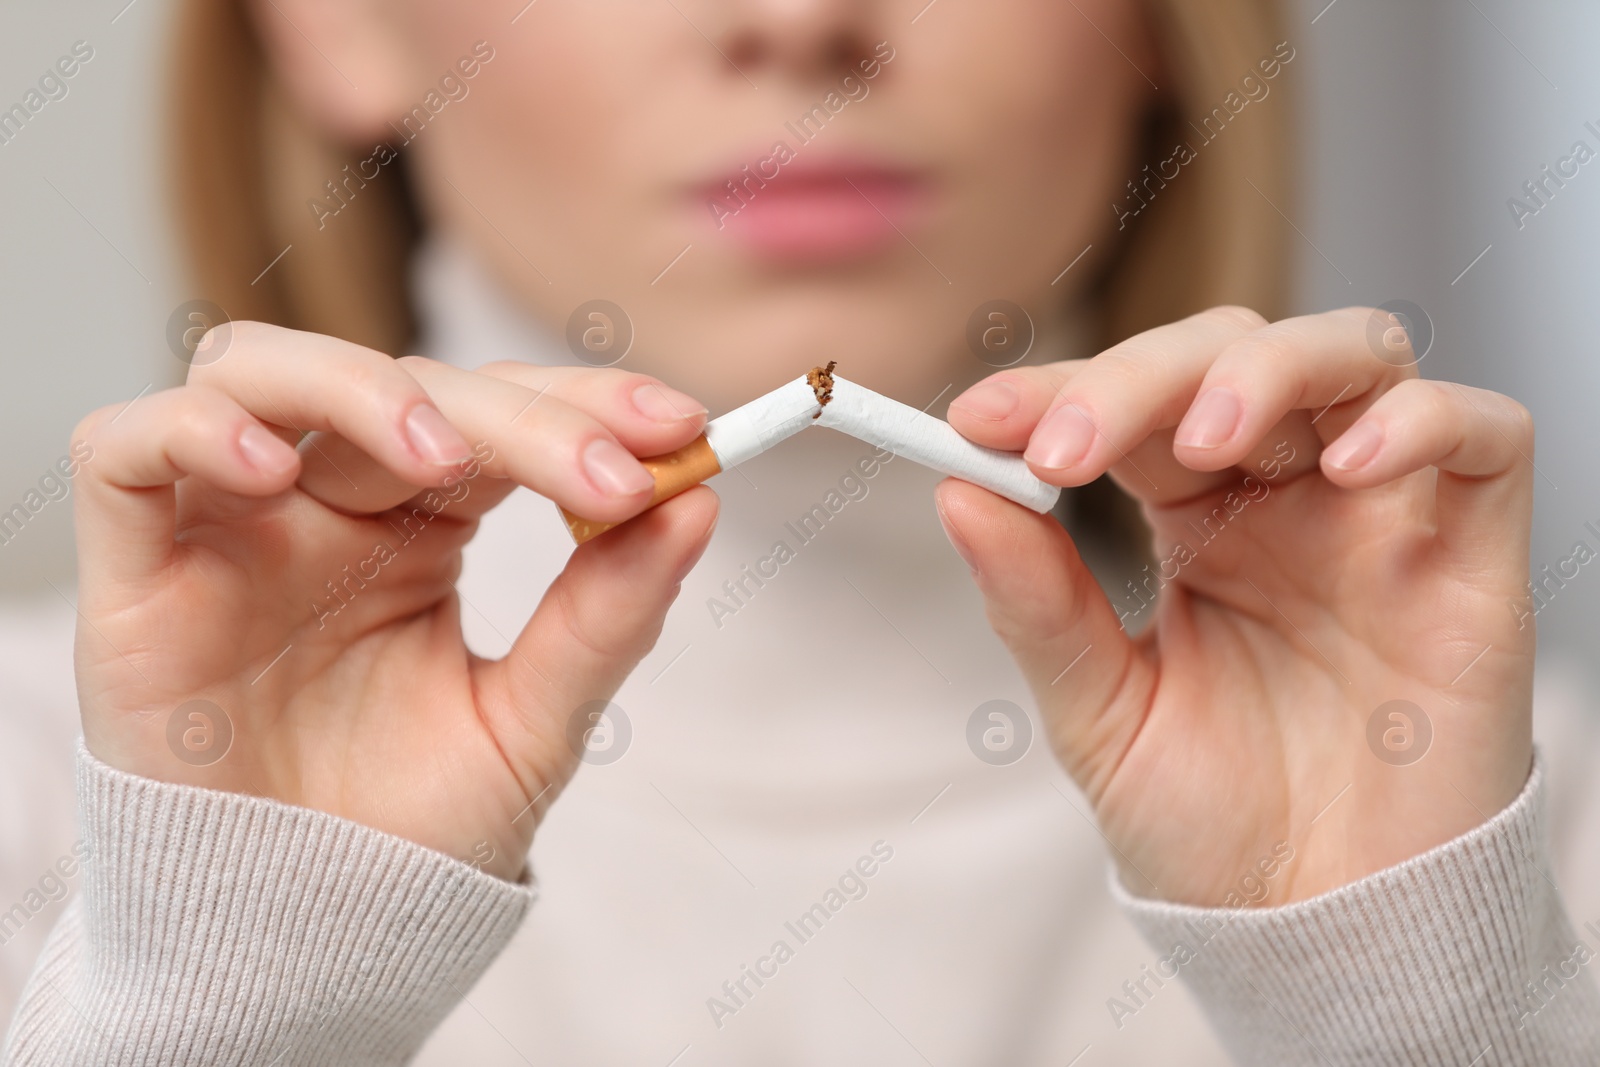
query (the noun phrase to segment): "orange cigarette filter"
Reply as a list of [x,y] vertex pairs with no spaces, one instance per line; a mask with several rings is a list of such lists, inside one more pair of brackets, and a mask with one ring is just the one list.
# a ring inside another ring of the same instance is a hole
[[[665,454],[640,459],[640,463],[649,471],[656,483],[649,508],[679,494],[721,472],[722,467],[706,436],[702,435],[683,447]],[[561,508],[562,514],[575,542],[582,544],[619,524],[586,519]]]

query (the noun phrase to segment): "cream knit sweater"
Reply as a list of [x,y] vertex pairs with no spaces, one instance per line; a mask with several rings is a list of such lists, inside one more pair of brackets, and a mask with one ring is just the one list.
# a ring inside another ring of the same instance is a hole
[[[330,815],[258,798],[151,781],[116,771],[80,748],[78,788],[88,850],[83,887],[50,938],[11,1027],[3,1062],[8,1067],[215,1067],[222,1065],[376,1067],[406,1063],[510,939],[537,897],[533,886],[508,884],[428,849]],[[1168,970],[1176,967],[1238,1063],[1271,1065],[1506,1064],[1591,1066],[1600,1062],[1600,1001],[1589,966],[1596,929],[1577,935],[1567,920],[1545,864],[1541,771],[1537,765],[1520,797],[1486,824],[1422,856],[1311,901],[1280,908],[1236,911],[1175,906],[1117,894]],[[1133,982],[1148,995],[1161,978],[1143,974]]]

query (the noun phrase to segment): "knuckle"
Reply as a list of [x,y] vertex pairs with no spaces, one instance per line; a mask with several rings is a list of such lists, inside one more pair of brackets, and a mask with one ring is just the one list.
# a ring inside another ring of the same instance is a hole
[[1201,317],[1227,327],[1233,327],[1249,331],[1259,330],[1269,325],[1269,320],[1258,312],[1242,305],[1218,305],[1200,313]]
[[167,419],[171,439],[204,441],[219,436],[220,425],[215,410],[194,402],[180,403],[175,404]]
[[260,340],[289,332],[282,327],[258,320],[240,319],[214,326],[210,332],[230,326],[238,339]]
[[[1131,382],[1154,373],[1158,374],[1170,362],[1171,351],[1159,342],[1147,336],[1141,335],[1127,340],[1097,355],[1086,369],[1085,374],[1095,376],[1088,383],[1103,375],[1121,381]],[[1077,385],[1086,380],[1081,374],[1073,384]]]
[[1388,368],[1381,373],[1382,380],[1402,381],[1421,377],[1418,362],[1410,331],[1394,313],[1380,308],[1361,306],[1352,306],[1333,312],[1333,316],[1348,320],[1350,329],[1362,335],[1371,358]]
[[1377,405],[1384,419],[1403,432],[1456,440],[1456,448],[1465,447],[1482,423],[1470,400],[1457,391],[1451,383],[1429,379],[1413,379],[1400,382],[1382,396]]
[[985,377],[982,381],[1010,384],[1024,396],[1030,395],[1049,396],[1060,390],[1087,364],[1088,360],[1077,360],[1046,366],[1018,367],[998,371]]
[[554,396],[559,392],[559,386],[565,379],[560,371],[552,377],[549,368],[539,367],[517,360],[497,360],[477,366],[475,373],[493,380],[542,394],[547,392]]
[[572,643],[589,655],[602,662],[630,658],[634,654],[633,642],[617,640],[615,635],[603,635],[597,632],[591,613],[586,612],[569,584],[559,581],[551,588],[555,593],[555,604],[567,635]]
[[224,436],[237,423],[242,430],[243,421],[251,419],[223,390],[207,385],[190,385],[171,391],[165,395],[167,405],[162,422],[172,436],[205,440]]
[[75,426],[69,438],[69,444],[73,447],[90,443],[99,427],[114,417],[114,405],[108,405],[96,409],[83,416]]
[[1262,367],[1303,367],[1302,351],[1292,343],[1292,339],[1277,331],[1263,330],[1250,333],[1228,344],[1218,357],[1217,364],[1247,364],[1258,369]]
[[197,349],[208,348],[214,345],[221,343],[225,340],[223,327],[228,326],[227,335],[229,337],[238,332],[242,324],[227,323],[214,325],[206,329],[197,344]]
[[203,336],[202,341],[207,338],[233,346],[242,345],[249,350],[258,350],[277,341],[281,341],[290,331],[270,323],[254,320],[233,320],[212,326]]
[[357,397],[380,398],[388,396],[410,397],[420,390],[420,386],[409,374],[393,366],[394,360],[384,355],[357,352],[334,362],[334,375],[338,387]]
[[1532,413],[1523,403],[1505,396],[1507,432],[1514,442],[1525,449],[1531,451],[1536,435],[1535,421]]
[[241,363],[257,358],[294,331],[268,323],[242,319],[218,323],[203,334],[196,349],[217,345],[228,353],[228,359],[196,361],[189,365],[186,381],[190,383],[225,378],[237,373]]
[[392,387],[404,396],[431,395],[429,388],[430,384],[437,388],[450,372],[437,361],[424,356],[408,355],[393,359],[380,355],[381,363],[369,363],[369,372],[385,381],[394,383]]
[[1097,427],[1132,416],[1145,408],[1150,397],[1160,394],[1178,372],[1182,357],[1174,345],[1159,337],[1140,335],[1123,342],[1094,357],[1080,371],[1057,387],[1050,409],[1074,406]]
[[1396,385],[1393,391],[1403,403],[1410,403],[1422,407],[1424,419],[1447,426],[1452,422],[1463,421],[1471,412],[1470,404],[1464,403],[1462,398],[1448,383],[1417,378],[1405,381]]
[[450,562],[446,569],[444,576],[446,582],[453,588],[464,572],[464,554],[460,552],[450,553]]

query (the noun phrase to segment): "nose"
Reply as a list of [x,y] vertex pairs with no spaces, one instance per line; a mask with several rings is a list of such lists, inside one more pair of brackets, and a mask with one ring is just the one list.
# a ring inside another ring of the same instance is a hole
[[869,56],[882,35],[881,0],[728,0],[725,7],[722,49],[733,64],[752,78],[758,72],[805,80],[831,76]]

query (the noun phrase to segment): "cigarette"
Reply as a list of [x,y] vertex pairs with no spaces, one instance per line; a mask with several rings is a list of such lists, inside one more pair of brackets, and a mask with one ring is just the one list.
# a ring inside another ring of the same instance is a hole
[[[651,507],[758,455],[812,425],[828,427],[943,473],[968,481],[1042,514],[1053,509],[1061,490],[1037,478],[1020,455],[987,448],[968,441],[943,420],[893,400],[832,373],[835,364],[831,362],[709,422],[702,437],[673,452],[640,460],[656,481]],[[585,519],[561,509],[575,542],[581,544],[618,524]]]

